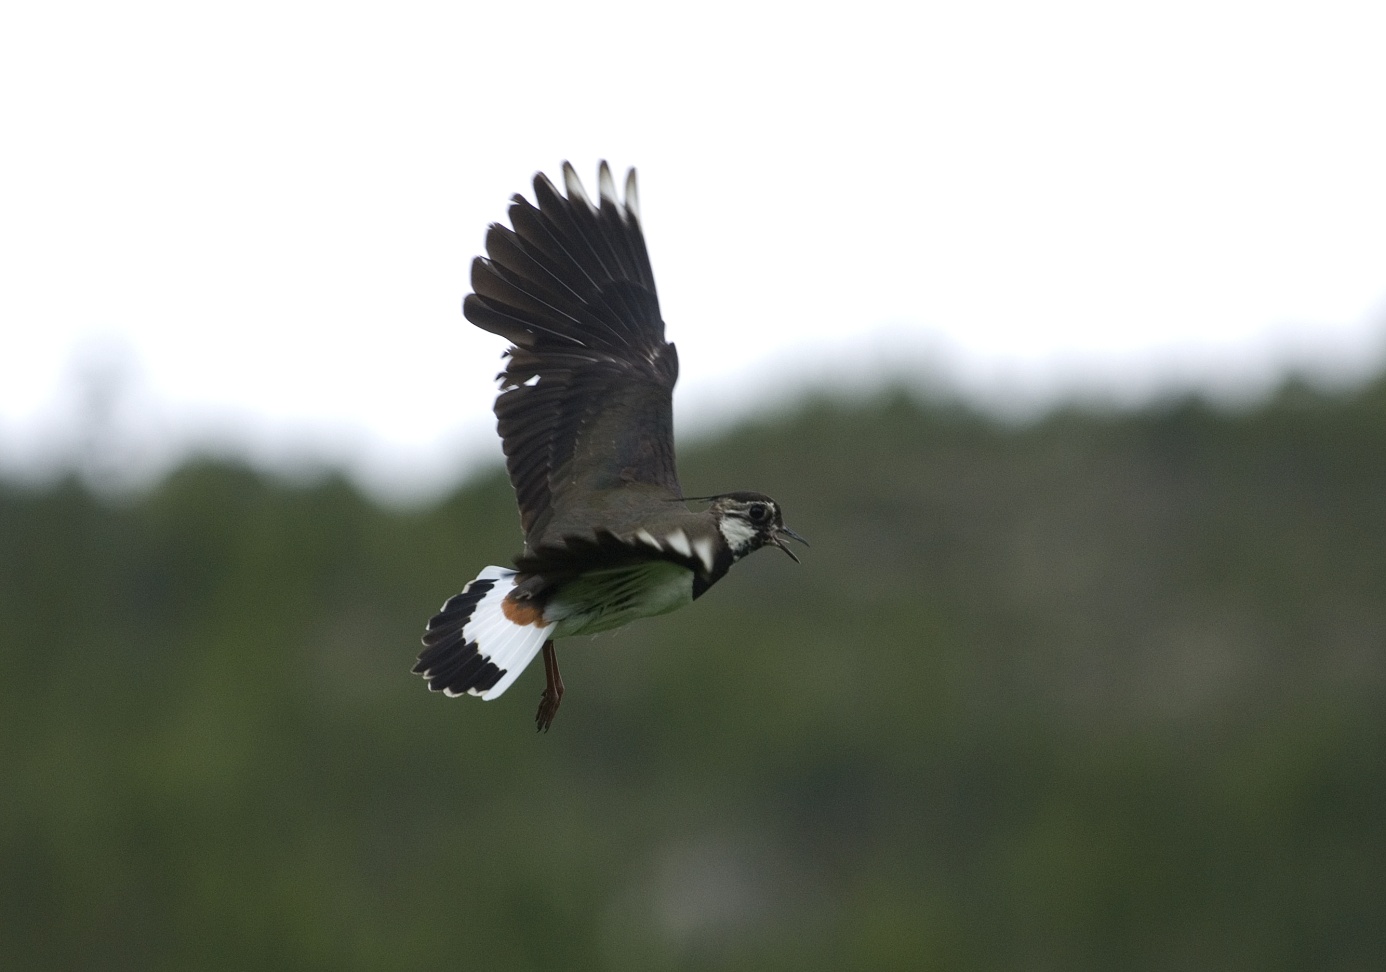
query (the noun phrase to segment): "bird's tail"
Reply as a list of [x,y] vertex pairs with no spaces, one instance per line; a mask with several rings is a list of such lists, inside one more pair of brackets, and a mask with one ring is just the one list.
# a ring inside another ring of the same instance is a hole
[[466,693],[490,700],[502,694],[539,652],[552,629],[539,612],[522,601],[505,600],[515,586],[516,571],[488,566],[456,596],[450,598],[430,621],[422,640],[425,647],[412,671],[428,679],[429,689],[453,696]]

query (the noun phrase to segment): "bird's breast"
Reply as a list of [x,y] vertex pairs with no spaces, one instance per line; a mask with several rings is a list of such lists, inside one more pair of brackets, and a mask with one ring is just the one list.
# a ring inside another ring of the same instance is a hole
[[693,599],[694,572],[685,566],[665,560],[652,561],[615,568],[588,571],[566,583],[553,594],[544,611],[545,620],[556,624],[552,638],[591,634],[619,627],[637,619],[667,613],[691,603]]

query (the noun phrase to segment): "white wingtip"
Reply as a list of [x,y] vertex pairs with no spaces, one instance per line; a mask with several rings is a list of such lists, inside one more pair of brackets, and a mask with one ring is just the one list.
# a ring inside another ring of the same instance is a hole
[[579,200],[586,205],[589,209],[593,208],[592,204],[578,175],[570,162],[564,161],[561,166],[566,190],[569,200],[575,201]]
[[636,170],[633,166],[627,173],[625,188],[625,208],[638,222],[640,218],[640,212]]
[[608,163],[603,159],[599,164],[598,180],[600,197],[603,204],[609,202],[618,209],[620,204],[616,192],[614,181]]

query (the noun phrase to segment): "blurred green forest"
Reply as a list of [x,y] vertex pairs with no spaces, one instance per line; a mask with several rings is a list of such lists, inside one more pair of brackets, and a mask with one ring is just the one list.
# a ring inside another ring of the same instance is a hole
[[1291,381],[1265,403],[1232,411],[1187,398],[1124,412],[1069,407],[1021,424],[898,391],[864,401],[818,400],[682,449],[680,473],[690,495],[748,487],[773,494],[812,544],[799,567],[773,550],[753,556],[689,610],[559,646],[569,695],[550,735],[533,732],[541,665],[496,702],[442,698],[409,673],[425,620],[485,564],[507,564],[521,543],[506,479],[490,470],[427,509],[384,508],[335,475],[294,484],[220,461],[192,462],[133,499],[95,495],[74,478],[39,486],[0,483],[0,969],[1027,969],[1372,970],[1386,967],[1386,380],[1335,393]]

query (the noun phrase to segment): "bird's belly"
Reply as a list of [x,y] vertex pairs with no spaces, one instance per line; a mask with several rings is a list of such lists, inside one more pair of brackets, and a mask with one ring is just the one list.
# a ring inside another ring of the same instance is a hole
[[564,585],[546,606],[545,619],[556,623],[552,638],[592,634],[621,626],[638,619],[670,612],[692,602],[693,572],[686,567],[666,561],[652,561],[627,567],[589,572]]

